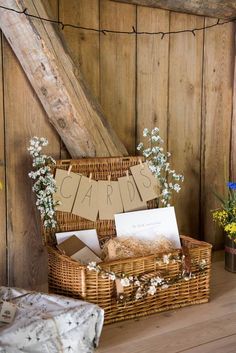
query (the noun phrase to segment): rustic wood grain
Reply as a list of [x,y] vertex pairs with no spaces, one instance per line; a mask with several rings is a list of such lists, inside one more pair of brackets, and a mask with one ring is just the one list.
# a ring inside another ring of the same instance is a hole
[[[99,60],[100,55],[99,52],[99,33],[86,31],[65,27],[63,31],[61,31],[70,54],[75,64],[79,68],[91,91],[94,96],[99,99],[100,95],[100,84],[99,77],[100,79]],[[98,0],[82,0],[78,2],[77,0],[71,0],[69,5],[67,0],[59,0],[59,19],[65,23],[71,23],[87,27],[99,28],[99,4]],[[63,145],[62,144],[61,158],[67,159],[70,158]]]
[[234,0],[223,0],[225,1],[219,0],[111,0],[130,4],[134,4],[144,6],[153,7],[185,13],[189,13],[192,14],[212,17],[223,18],[234,18],[236,15],[236,4]]
[[50,18],[52,18],[56,20],[58,20],[59,6],[59,0],[42,0],[42,3],[46,10]]
[[[125,147],[120,141],[108,122],[104,117],[100,107],[89,91],[84,81],[79,75],[79,69],[75,75],[75,68],[64,48],[51,23],[41,23],[41,21],[34,21],[26,16],[20,16],[16,13],[8,11],[0,12],[1,27],[9,42],[22,65],[32,85],[47,113],[50,121],[59,133],[72,156],[103,156],[127,154]],[[9,6],[20,10],[27,8],[30,13],[39,15],[45,18],[47,15],[41,1],[42,0],[34,1],[25,0],[20,3],[15,0],[9,0]],[[0,4],[4,4],[2,0]],[[23,49],[27,46],[27,50]]]
[[[42,3],[49,17],[56,20],[59,20],[59,0],[42,0]],[[61,149],[60,158],[63,159],[70,159],[71,157],[66,147],[61,138],[60,137]],[[54,26],[57,31],[61,27],[55,24]],[[61,40],[63,41],[64,39],[65,38],[61,36]]]
[[[216,248],[222,247],[224,240],[221,230],[214,224],[213,225],[211,210],[218,208],[221,205],[213,193],[214,191],[220,195],[226,195],[226,183],[229,179],[230,157],[230,143],[231,125],[232,105],[234,50],[234,31],[232,23],[219,28],[215,28],[205,32],[204,63],[204,92],[203,99],[202,160],[201,194],[202,224],[205,241],[206,240],[214,244]],[[213,20],[207,19],[205,24],[212,24]]]
[[230,177],[232,181],[236,181],[236,152],[235,154],[236,148],[236,56],[235,51],[236,49],[234,45],[234,69],[234,74],[233,93],[233,106],[232,121],[231,132],[232,130],[231,139],[231,147],[230,145],[231,150],[230,163],[231,161],[230,170]]
[[188,353],[213,353],[211,352],[218,353],[223,353],[221,352],[228,353],[233,353],[235,352],[236,342],[236,334],[232,334],[234,335],[225,335],[227,336],[221,338],[217,338],[214,341],[203,344],[201,344],[188,350]]
[[4,50],[3,54],[4,62],[4,91],[6,120],[7,184],[7,208],[8,212],[7,217],[9,276],[9,285],[16,286],[32,289],[45,290],[47,287],[47,259],[45,251],[42,245],[42,241],[39,224],[39,215],[34,205],[35,199],[32,190],[32,183],[27,174],[32,169],[31,164],[31,160],[26,150],[30,137],[35,136],[46,136],[50,142],[46,152],[58,159],[60,156],[60,138],[48,121],[45,113],[42,107],[11,49],[4,39]]
[[3,188],[0,192],[0,213],[1,217],[0,226],[0,285],[7,285],[7,244],[6,223],[6,195],[5,174],[5,170],[6,166],[5,159],[5,122],[3,104],[3,82],[2,49],[2,33],[0,33],[0,180],[3,184]]
[[[99,33],[80,30],[66,27],[63,31],[66,42],[71,52],[73,58],[76,64],[79,65],[81,71],[93,94],[98,98],[100,97],[99,64]],[[99,0],[80,0],[79,2],[76,0],[70,0],[69,5],[67,0],[60,0],[60,7],[59,12],[61,21],[65,23],[70,23],[86,27],[99,28]]]
[[[144,128],[146,127],[150,129],[156,126],[160,128],[160,134],[165,142],[165,148],[167,144],[167,132],[168,98],[168,80],[169,58],[169,37],[167,37],[163,40],[161,40],[160,36],[146,36],[138,36],[137,41],[137,143],[143,140],[142,133]],[[137,7],[137,31],[169,31],[169,12],[161,10],[142,7]]]
[[[129,153],[133,154],[135,150],[135,91],[136,69],[136,41],[135,36],[130,36],[118,34],[110,34],[104,35],[100,35],[101,60],[100,64],[101,90],[101,104],[111,124],[121,140],[125,145]],[[132,26],[136,23],[136,6],[113,3],[106,0],[101,0],[100,5],[100,26],[112,30],[116,29],[121,30],[132,30]]]
[[[197,237],[199,236],[200,173],[200,146],[201,124],[201,95],[203,40],[203,33],[199,32],[195,37],[190,34],[182,34],[170,36],[170,59],[169,82],[169,96],[168,149],[172,154],[171,160],[173,167],[176,171],[184,174],[185,180],[180,194],[175,194],[174,201],[176,208],[178,223],[181,234],[190,234]],[[204,20],[200,17],[190,15],[171,13],[171,31],[179,30],[181,28],[195,27],[204,25]]]
[[[191,325],[191,318],[189,322],[189,326],[182,329],[178,329],[174,332],[171,331],[161,335],[158,334],[158,324],[156,327],[156,334],[151,337],[145,337],[142,331],[136,340],[130,340],[130,344],[121,344],[117,347],[112,347],[112,352],[117,353],[121,352],[126,353],[167,353],[187,352],[191,353],[193,348],[201,347],[203,349],[197,351],[200,352],[205,353],[204,346],[211,342],[215,341],[215,345],[212,347],[217,347],[217,340],[235,335],[236,319],[235,312],[228,314],[216,319],[210,319],[200,324]],[[98,349],[98,353],[106,353],[110,352],[111,348],[107,350]],[[231,349],[226,351],[230,353],[234,353]],[[137,337],[137,333],[132,334]],[[223,350],[218,352],[225,352],[224,348]],[[215,353],[215,350],[210,351]],[[234,337],[234,343],[236,340]],[[122,343],[122,338],[120,340]]]

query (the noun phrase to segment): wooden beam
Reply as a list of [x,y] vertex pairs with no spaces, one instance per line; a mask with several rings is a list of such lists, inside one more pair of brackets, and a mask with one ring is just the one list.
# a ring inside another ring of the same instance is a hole
[[[85,156],[93,156],[126,155],[127,151],[105,118],[101,109],[97,102],[92,96],[78,69],[73,63],[70,57],[66,51],[58,35],[57,30],[51,23],[46,23],[29,17],[24,14],[19,14],[8,10],[0,9],[0,26],[23,68],[46,112],[50,121],[60,135],[72,157]],[[0,0],[0,5],[12,8],[18,11],[22,11],[27,8],[28,13],[47,18],[47,14],[44,8],[41,0],[8,0],[6,5],[6,0]]]
[[232,18],[236,17],[236,0],[223,0],[225,1],[219,0],[111,0],[125,3],[130,4],[145,6],[169,10],[179,12],[205,16],[219,18]]

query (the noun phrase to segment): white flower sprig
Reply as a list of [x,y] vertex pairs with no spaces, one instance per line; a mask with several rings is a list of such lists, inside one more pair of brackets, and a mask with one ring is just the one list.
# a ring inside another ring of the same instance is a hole
[[175,170],[170,169],[169,157],[172,155],[168,152],[164,154],[162,145],[164,141],[159,134],[159,128],[156,127],[150,131],[146,127],[143,131],[143,135],[148,141],[151,147],[145,148],[143,141],[137,146],[137,150],[141,151],[143,155],[146,159],[148,163],[150,169],[156,178],[160,181],[161,193],[159,197],[161,202],[165,206],[170,206],[170,202],[172,195],[173,190],[178,193],[181,189],[179,182],[184,182],[184,176],[180,174],[177,174]]
[[34,136],[30,141],[30,145],[27,149],[32,157],[34,170],[28,174],[31,179],[36,180],[32,188],[36,195],[36,205],[41,214],[41,218],[45,227],[48,228],[54,228],[57,226],[56,215],[56,207],[59,203],[53,199],[53,194],[57,191],[55,180],[51,171],[50,165],[52,165],[56,163],[54,159],[50,156],[44,155],[46,154],[41,154],[42,148],[48,145],[48,140],[43,137],[39,138]]
[[[159,275],[149,278],[143,278],[139,276],[126,275],[125,273],[117,274],[113,272],[104,270],[101,266],[96,264],[96,262],[90,262],[87,266],[88,270],[97,272],[102,278],[107,279],[114,281],[118,279],[123,287],[128,287],[132,285],[135,287],[134,295],[133,296],[135,300],[143,299],[148,295],[152,295],[156,294],[157,290],[164,290],[182,280],[187,281],[196,278],[196,275],[206,270],[207,268],[207,264],[206,260],[201,260],[198,265],[199,270],[194,273],[187,273],[182,269],[177,276],[173,278],[164,278]],[[185,256],[183,255],[177,255],[173,256],[170,254],[168,254],[156,259],[156,263],[160,266],[165,266],[171,263],[183,263]]]

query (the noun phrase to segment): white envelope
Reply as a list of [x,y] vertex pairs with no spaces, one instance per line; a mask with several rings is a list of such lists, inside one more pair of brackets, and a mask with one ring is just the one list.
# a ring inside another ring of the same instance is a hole
[[64,232],[56,233],[55,236],[56,234],[57,243],[59,244],[63,242],[65,240],[69,238],[73,235],[77,236],[82,242],[86,245],[95,253],[100,257],[101,255],[101,249],[99,243],[96,229],[89,229],[91,230],[72,231],[68,232]]
[[165,207],[167,208],[162,208],[145,210],[125,213],[121,214],[116,214],[115,217],[116,231],[118,237],[125,236],[132,236],[142,240],[156,240],[163,235],[170,240],[175,248],[181,248],[179,233],[176,219],[174,207]]

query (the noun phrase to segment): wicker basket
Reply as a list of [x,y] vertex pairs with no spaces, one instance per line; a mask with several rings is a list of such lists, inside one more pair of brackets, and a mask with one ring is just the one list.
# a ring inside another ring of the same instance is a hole
[[[148,296],[139,300],[134,300],[132,295],[134,290],[132,285],[124,288],[124,294],[126,299],[124,303],[117,302],[116,286],[114,281],[104,278],[94,271],[90,271],[84,266],[59,252],[55,247],[55,238],[54,234],[43,229],[43,233],[49,256],[49,289],[53,292],[86,300],[97,304],[105,310],[105,324],[123,320],[193,304],[206,303],[209,299],[209,289],[211,258],[211,245],[185,236],[180,237],[186,254],[187,250],[189,264],[194,277],[187,281],[181,278],[165,289],[158,290],[156,294]],[[147,276],[151,277],[160,274],[169,280],[176,279],[183,270],[183,263],[176,261],[165,263],[159,261],[164,254],[156,254],[150,256],[120,260],[100,264],[103,269],[118,274],[123,273],[134,276]],[[130,166],[139,163],[140,157],[134,157],[120,158],[101,158],[58,161],[56,167],[67,170],[72,164],[72,171],[88,176],[92,172],[94,180],[107,180],[109,174],[112,180],[117,180],[117,178],[125,175]],[[115,236],[115,225],[113,220],[92,222],[69,213],[57,212],[58,222],[60,226],[60,231],[66,231],[96,228],[101,245],[108,238]],[[175,257],[181,256],[181,250],[177,250],[171,254]],[[155,207],[155,202],[149,202],[147,207],[151,208]],[[203,268],[199,268],[200,264],[204,264]]]

